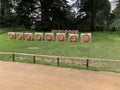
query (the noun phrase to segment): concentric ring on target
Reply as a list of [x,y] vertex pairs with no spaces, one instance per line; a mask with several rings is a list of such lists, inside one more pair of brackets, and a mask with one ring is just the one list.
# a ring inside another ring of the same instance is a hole
[[29,41],[32,40],[32,33],[25,33],[25,40]]
[[46,41],[53,41],[54,36],[53,35],[55,34],[51,33],[46,33],[45,36]]
[[77,42],[78,40],[78,34],[69,34],[69,41],[72,42]]
[[77,37],[75,36],[71,36],[70,39],[71,42],[76,42],[77,41]]
[[23,40],[23,33],[16,33],[16,39],[19,40]]
[[57,38],[56,36],[57,41],[61,41],[59,42],[65,41],[66,35],[66,33],[57,33]]
[[8,32],[8,39],[13,40],[11,39],[15,39],[15,34],[17,33],[13,32]]
[[91,33],[84,33],[82,34],[81,35],[81,41],[84,42],[90,42],[91,40]]

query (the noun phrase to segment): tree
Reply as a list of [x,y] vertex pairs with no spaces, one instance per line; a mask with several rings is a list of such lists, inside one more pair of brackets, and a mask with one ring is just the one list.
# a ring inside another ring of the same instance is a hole
[[0,25],[1,27],[5,26],[6,21],[8,18],[10,14],[10,9],[9,0],[0,0]]
[[120,16],[120,0],[117,0],[116,4],[117,2],[116,6],[115,10],[114,8],[112,15],[113,14],[114,17],[112,19],[112,23],[110,25],[110,30],[115,31],[116,31],[120,32],[120,18],[119,20]]
[[[35,27],[37,27],[37,29],[41,30],[43,29],[44,31],[50,29],[48,30],[55,29],[66,29],[71,28],[74,20],[71,19],[74,19],[74,14],[75,13],[71,12],[71,8],[68,4],[68,1],[66,0],[0,0],[0,21],[3,26],[4,24],[6,28],[8,25],[9,24],[9,26],[20,27],[29,29],[30,28],[34,26]],[[5,22],[3,25],[3,21]],[[72,20],[72,23],[68,23],[71,22]],[[4,20],[3,18],[4,16]],[[9,21],[10,23],[8,23]]]
[[36,13],[34,12],[36,8],[35,4],[36,6],[36,1],[34,0],[22,0],[17,3],[18,4],[15,10],[16,10],[17,18],[17,23],[21,26],[27,28],[25,29],[30,29],[32,25],[34,17],[33,13]]
[[117,5],[116,3],[116,8],[113,10],[113,14],[117,16],[115,17],[120,17],[120,0],[116,1]]
[[70,11],[70,6],[69,8],[68,1],[66,0],[39,0],[40,2],[40,7],[41,17],[41,21],[38,21],[39,24],[37,25],[41,27],[38,27],[45,30],[48,29],[46,30],[50,29],[48,30],[55,29],[61,29],[65,28],[65,23],[64,25],[65,21],[69,21],[68,20],[67,16]]
[[102,11],[103,11],[105,14],[107,9],[107,14],[109,17],[110,11],[110,2],[107,0],[77,0],[76,4],[77,2],[81,5],[78,5],[79,11],[79,13],[78,18],[80,15],[80,19],[86,18],[87,17],[91,24],[91,31],[95,31],[96,29],[96,18],[98,13]]

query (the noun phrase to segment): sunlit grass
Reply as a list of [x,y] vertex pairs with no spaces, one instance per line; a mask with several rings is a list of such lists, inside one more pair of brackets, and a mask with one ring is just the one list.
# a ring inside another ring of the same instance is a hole
[[[67,41],[63,42],[54,41],[50,42],[46,41],[38,41],[32,40],[34,41],[16,40],[9,40],[8,37],[8,31],[11,32],[30,32],[35,33],[35,31],[25,30],[18,29],[20,30],[12,29],[0,29],[0,52],[10,52],[34,54],[46,55],[59,56],[72,57],[89,58],[107,59],[112,60],[120,60],[120,34],[115,32],[92,32],[92,42],[87,43],[77,42],[71,42]],[[105,71],[109,71],[120,72],[120,62],[105,62],[107,61],[99,62],[100,61],[94,62],[90,61],[91,63],[89,68],[90,70]],[[69,64],[60,63],[60,66],[75,68],[82,69],[86,69],[86,67],[83,63],[83,65],[76,65],[72,64],[68,65]],[[10,55],[0,55],[0,60],[11,61],[12,61],[12,56]],[[43,64],[52,65],[56,66],[56,63],[44,62],[44,60],[40,61],[39,60],[35,63],[39,64]],[[16,59],[16,61],[22,62],[33,63],[32,58],[26,58],[25,56],[25,60],[20,60]]]
[[[53,42],[43,41],[38,41],[32,40],[34,41],[16,40],[8,40],[7,31],[3,30],[0,30],[0,32],[4,32],[5,33],[0,33],[0,51],[3,52],[9,52],[26,53],[38,54],[47,55],[65,56],[75,57],[79,57],[84,58],[84,57],[89,58],[93,58],[110,59],[116,59],[120,60],[120,42],[120,35],[116,33],[104,32],[93,32],[92,35],[92,42],[88,43],[83,43],[79,41],[80,42],[69,42],[67,41],[63,42],[51,41]],[[36,47],[39,49],[29,49],[29,47]],[[22,30],[21,32],[23,32]]]

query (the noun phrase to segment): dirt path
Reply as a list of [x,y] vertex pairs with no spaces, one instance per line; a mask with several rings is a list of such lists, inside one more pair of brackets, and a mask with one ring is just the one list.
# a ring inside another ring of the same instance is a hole
[[0,61],[0,90],[120,90],[120,73],[103,72],[99,72],[83,70],[79,70],[64,68],[60,68],[56,67],[39,65],[22,63],[6,62],[4,62]]

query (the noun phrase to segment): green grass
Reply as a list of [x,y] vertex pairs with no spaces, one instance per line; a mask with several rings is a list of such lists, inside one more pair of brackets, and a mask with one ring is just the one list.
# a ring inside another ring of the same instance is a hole
[[[0,49],[1,52],[12,52],[23,53],[27,53],[49,55],[67,56],[74,57],[79,57],[84,58],[84,57],[88,58],[92,58],[109,59],[116,59],[120,60],[120,53],[119,55],[120,49],[120,35],[116,33],[104,32],[96,32],[92,33],[92,42],[88,43],[74,42],[67,42],[69,41],[64,42],[60,42],[54,41],[50,42],[46,41],[30,41],[20,40],[8,40],[7,32],[4,30],[0,30]],[[29,49],[29,47],[37,47],[38,49],[39,50],[33,49]],[[4,32],[6,33],[1,33],[1,32],[5,31]]]
[[[105,59],[116,60],[120,60],[120,34],[119,34],[115,32],[92,32],[92,42],[88,43],[83,43],[79,41],[80,42],[69,42],[67,41],[63,42],[51,41],[53,42],[43,41],[38,41],[32,40],[34,41],[16,40],[8,40],[8,36],[7,35],[8,31],[11,32],[9,31],[17,32],[21,31],[22,32],[31,32],[29,31],[31,30],[24,31],[26,30],[6,29],[0,29],[0,52],[10,52],[23,53],[36,54],[45,55],[62,56],[72,57],[89,58],[94,58]],[[96,70],[105,70],[110,71],[112,70],[112,64],[111,62],[108,64],[106,64],[102,66],[102,67],[98,69],[96,65],[96,67],[91,66],[91,69]],[[9,58],[9,56],[7,57],[1,55],[0,58],[1,60],[4,57],[4,58]],[[116,66],[116,67],[120,67],[120,62],[119,64],[115,64],[113,67]],[[29,49],[29,47],[36,47],[39,49]],[[119,68],[114,68],[118,71],[116,72],[120,72],[120,70],[117,69]],[[110,66],[111,68],[105,69]],[[31,31],[32,32],[34,33],[34,31]]]

